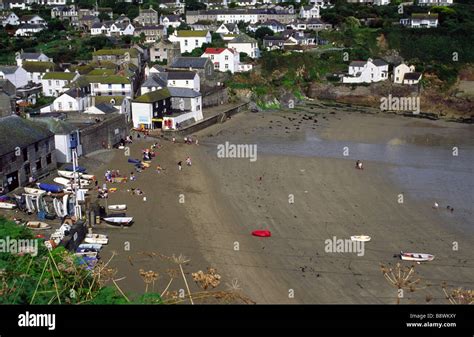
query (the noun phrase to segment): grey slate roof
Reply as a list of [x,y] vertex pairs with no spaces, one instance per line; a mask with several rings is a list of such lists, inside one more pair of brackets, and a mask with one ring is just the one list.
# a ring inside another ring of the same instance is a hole
[[53,136],[54,134],[50,131],[42,124],[13,115],[1,118],[0,119],[0,156],[1,156],[14,151],[16,147],[23,148],[39,141]]
[[118,111],[119,110],[112,105],[113,104],[107,103],[100,103],[95,106],[95,107],[101,111],[105,113],[114,113]]
[[363,67],[366,63],[366,61],[352,61],[349,66],[354,67]]
[[14,74],[18,68],[18,66],[0,66],[0,72],[3,72],[5,74]]
[[166,70],[163,66],[159,65],[155,65],[151,68],[153,68],[159,71],[160,72],[165,72]]
[[249,36],[245,34],[240,34],[242,35],[239,35],[235,38],[228,42],[233,43],[256,43],[257,41]]
[[196,74],[195,72],[191,72],[187,71],[188,72],[180,71],[171,71],[167,73],[168,77],[167,75],[168,80],[192,80],[195,78]]
[[201,96],[201,93],[198,92],[192,89],[186,88],[182,88],[168,87],[168,89],[172,97],[176,97],[193,98]]
[[70,89],[63,93],[75,98],[84,97],[85,97],[85,95],[82,90],[81,90],[77,88],[72,88],[74,89]]
[[375,59],[374,61],[373,59],[373,64],[375,64],[377,66],[383,66],[388,65],[388,63],[381,59]]
[[208,58],[194,57],[180,57],[175,59],[171,65],[172,68],[189,68],[202,69],[204,68],[206,63],[209,59]]
[[35,60],[39,58],[42,54],[40,53],[22,53],[20,56],[21,59],[35,59]]
[[166,77],[166,73],[162,73],[156,74],[157,73],[152,73],[144,82],[141,86],[144,87],[165,87],[167,86]]
[[69,134],[78,129],[77,127],[65,121],[60,119],[47,117],[48,118],[36,118],[35,121],[45,124],[45,125],[49,130],[50,131],[56,135],[64,135]]

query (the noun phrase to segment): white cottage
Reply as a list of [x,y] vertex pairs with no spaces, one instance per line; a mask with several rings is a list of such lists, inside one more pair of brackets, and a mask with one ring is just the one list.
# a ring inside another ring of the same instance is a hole
[[369,83],[383,81],[388,78],[388,63],[380,59],[376,59],[374,60],[369,58],[367,61],[352,61],[349,66],[348,76],[343,76],[343,83]]
[[240,58],[240,54],[236,51],[232,49],[228,48],[207,48],[201,57],[205,57],[210,59],[214,65],[214,69],[223,72],[230,71],[232,74],[239,71]]

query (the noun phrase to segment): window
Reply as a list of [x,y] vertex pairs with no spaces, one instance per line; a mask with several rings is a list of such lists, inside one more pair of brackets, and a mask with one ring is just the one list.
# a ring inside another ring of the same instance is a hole
[[58,79],[57,81],[56,79],[55,84],[59,86],[60,85],[60,81]]
[[122,84],[121,87],[123,90],[125,88],[125,84]]
[[121,96],[123,96],[127,95],[126,94],[123,90],[121,94],[123,95]]
[[98,83],[94,83],[94,87],[95,89],[99,88],[99,84]]
[[112,96],[112,92],[110,90],[108,93],[109,96]]
[[229,64],[225,64],[225,69],[228,69],[229,68]]
[[73,108],[73,104],[74,103],[70,102],[67,104],[69,105],[69,109],[72,110]]
[[52,162],[52,155],[50,154],[49,153],[46,157],[46,161],[47,165],[51,164]]
[[186,40],[184,40],[184,45],[187,46],[188,46],[188,41]]
[[225,60],[227,61],[228,60],[228,56],[225,56]]
[[199,41],[197,40],[195,40],[195,45],[198,46],[199,46]]
[[[52,81],[50,80],[48,80],[48,85],[51,86],[52,85]],[[50,91],[51,91],[51,90],[50,89]]]
[[41,159],[37,161],[36,162],[36,170],[41,170],[42,166],[41,163]]
[[58,110],[62,110],[62,103],[60,102],[58,102]]
[[190,84],[189,83],[188,79],[187,81],[186,79],[186,85]]
[[108,84],[108,89],[112,89],[112,84]]

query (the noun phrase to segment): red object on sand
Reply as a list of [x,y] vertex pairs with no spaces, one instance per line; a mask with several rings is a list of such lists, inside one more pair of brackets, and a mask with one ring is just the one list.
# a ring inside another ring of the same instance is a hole
[[254,236],[263,237],[271,237],[271,232],[267,230],[254,230],[256,231],[252,231],[252,235]]

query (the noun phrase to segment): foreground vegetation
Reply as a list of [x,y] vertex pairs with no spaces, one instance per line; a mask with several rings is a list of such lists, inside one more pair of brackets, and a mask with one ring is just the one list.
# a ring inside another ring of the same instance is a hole
[[[0,252],[0,304],[154,304],[201,303],[210,300],[219,303],[254,303],[240,293],[238,282],[234,280],[226,291],[214,290],[221,284],[221,277],[214,268],[208,268],[207,272],[198,271],[192,274],[192,279],[203,291],[192,293],[189,288],[184,269],[189,260],[182,255],[162,258],[167,258],[175,264],[176,268],[172,269],[167,269],[165,273],[169,278],[164,289],[159,292],[155,291],[155,284],[160,276],[158,272],[139,270],[139,274],[145,285],[144,294],[125,294],[117,283],[122,279],[117,276],[118,271],[111,266],[111,262],[115,254],[107,261],[101,261],[91,270],[87,270],[84,264],[79,263],[80,259],[70,252],[61,247],[48,251],[43,243],[43,239],[35,238],[31,230],[0,217],[0,239],[23,239],[36,240],[38,244],[38,254],[34,256],[27,254],[20,255],[7,252]],[[186,290],[173,290],[173,286],[178,278],[182,278],[186,286]]]

